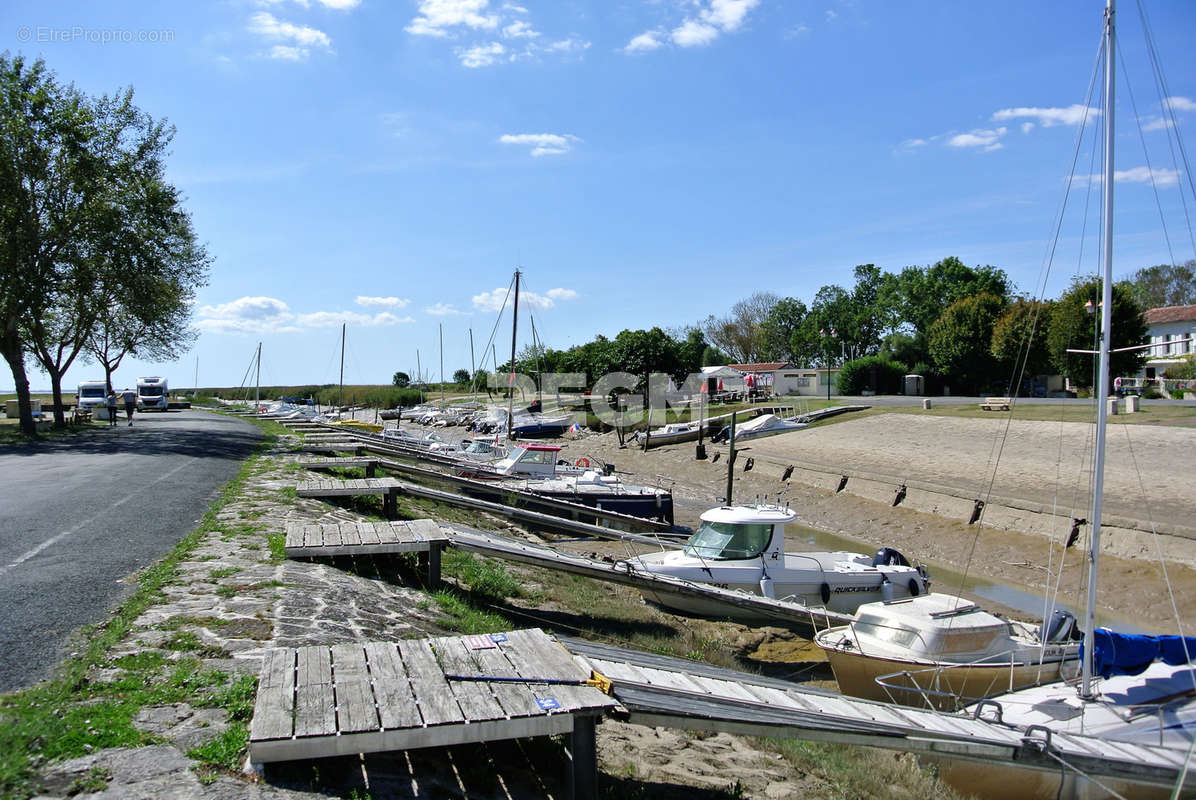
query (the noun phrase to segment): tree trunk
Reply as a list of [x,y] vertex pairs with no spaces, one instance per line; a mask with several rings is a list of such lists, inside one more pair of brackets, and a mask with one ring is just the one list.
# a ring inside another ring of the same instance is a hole
[[18,401],[21,432],[28,436],[36,436],[36,428],[32,416],[32,407],[28,380],[24,362],[24,352],[15,321],[11,319],[5,328],[3,340],[0,344],[5,359],[10,366]]
[[63,374],[51,371],[50,375],[52,386],[52,393],[54,405],[54,410],[55,428],[66,428],[65,413],[62,398],[61,379]]

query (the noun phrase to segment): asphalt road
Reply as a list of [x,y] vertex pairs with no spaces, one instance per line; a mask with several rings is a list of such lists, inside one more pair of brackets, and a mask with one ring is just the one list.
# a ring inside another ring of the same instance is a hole
[[119,426],[31,445],[0,448],[0,693],[25,687],[49,676],[64,654],[73,630],[100,621],[135,588],[125,579],[170,551],[196,524],[214,500],[220,487],[234,476],[259,439],[258,428],[246,421],[198,411],[135,413],[134,427],[127,427],[122,410]]

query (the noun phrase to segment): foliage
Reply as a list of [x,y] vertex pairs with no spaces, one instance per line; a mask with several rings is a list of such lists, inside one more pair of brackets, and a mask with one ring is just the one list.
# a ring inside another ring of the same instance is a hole
[[880,354],[888,357],[892,360],[910,366],[912,374],[924,374],[911,367],[928,360],[926,338],[924,334],[914,334],[897,331],[886,336],[880,348]]
[[873,355],[847,361],[841,366],[838,376],[838,393],[844,395],[860,395],[865,389],[881,394],[896,394],[900,392],[903,377],[906,373],[906,366],[884,355]]
[[701,326],[707,340],[713,345],[728,354],[737,363],[755,363],[764,360],[765,346],[764,335],[765,323],[770,313],[781,299],[771,292],[757,292],[733,304],[728,316],[717,318],[712,315],[702,322]]
[[398,388],[405,388],[410,385],[411,380],[409,375],[406,372],[398,371],[394,373],[392,380],[393,385]]
[[809,312],[805,304],[800,300],[787,296],[775,303],[766,316],[761,327],[762,346],[762,360],[796,362],[804,356],[795,353],[795,348],[802,340],[794,335],[804,324]]
[[1168,379],[1185,380],[1189,380],[1196,379],[1196,353],[1184,357],[1181,363],[1170,367],[1164,371],[1163,377]]
[[1050,351],[1047,342],[1048,325],[1053,305],[1051,301],[1040,301],[1019,297],[997,321],[992,334],[991,353],[1010,372],[1012,381],[1017,385],[1019,377],[1027,375],[1033,376],[1047,373],[1051,367]]
[[878,292],[878,304],[892,314],[893,326],[908,325],[916,332],[927,333],[948,306],[960,299],[985,293],[1006,299],[1010,290],[1008,278],[1003,270],[990,266],[968,267],[955,257],[948,257],[929,267],[910,266],[895,275],[886,275]]
[[[1089,387],[1093,386],[1097,360],[1091,354],[1067,353],[1068,349],[1095,350],[1095,338],[1100,325],[1100,315],[1089,313],[1085,308],[1085,303],[1097,304],[1101,299],[1100,280],[1094,277],[1076,277],[1070,287],[1054,305],[1048,327],[1047,341],[1053,366],[1076,385]],[[1113,289],[1112,335],[1111,348],[1116,349],[1146,343],[1147,327],[1142,315],[1143,310],[1127,284],[1114,284]],[[1147,358],[1144,350],[1111,353],[1110,377],[1135,375]]]
[[453,374],[453,382],[460,386],[466,386],[470,383],[471,377],[469,369],[457,369]]
[[1136,301],[1145,309],[1196,304],[1196,260],[1189,260],[1181,265],[1163,264],[1140,269],[1132,275],[1129,281],[1130,287]]
[[952,302],[928,330],[928,340],[930,355],[937,367],[965,386],[974,389],[983,389],[998,377],[998,364],[991,351],[993,333],[997,320],[1005,308],[1005,298],[989,293],[982,293]]

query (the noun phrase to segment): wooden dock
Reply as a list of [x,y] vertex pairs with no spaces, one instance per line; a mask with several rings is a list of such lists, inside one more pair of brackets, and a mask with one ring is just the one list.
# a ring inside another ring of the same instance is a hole
[[[616,700],[584,682],[592,676],[555,640],[537,628],[501,634],[275,649],[265,653],[250,732],[249,749],[251,760],[257,763],[447,746],[484,741],[570,734],[571,776],[575,797],[596,797],[595,725],[600,715],[619,706]],[[461,678],[503,678],[508,681],[457,680]]]
[[300,482],[295,487],[298,496],[308,498],[342,497],[349,496],[382,496],[384,503],[384,515],[392,521],[397,515],[397,494],[399,482],[392,478],[365,478],[363,479],[333,480],[320,480]]
[[440,584],[441,553],[450,540],[437,523],[429,519],[382,523],[368,522],[332,524],[289,524],[286,529],[285,551],[288,557],[330,558],[338,556],[394,554],[416,552],[427,569],[428,586],[435,588]]
[[380,459],[362,455],[358,455],[350,457],[321,457],[301,459],[298,463],[300,467],[311,470],[341,469],[356,468],[365,468],[367,478],[376,477],[376,472]]

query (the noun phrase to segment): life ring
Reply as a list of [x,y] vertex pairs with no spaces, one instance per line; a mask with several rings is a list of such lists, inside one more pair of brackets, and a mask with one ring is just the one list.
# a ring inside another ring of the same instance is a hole
[[589,468],[591,464],[588,458],[583,456],[583,457],[577,459],[574,466],[580,467]]
[[918,583],[915,578],[911,578],[908,583],[909,595],[912,597],[917,597],[920,592]]
[[829,584],[825,582],[823,582],[820,587],[820,594],[823,604],[828,604],[831,596],[831,590]]

